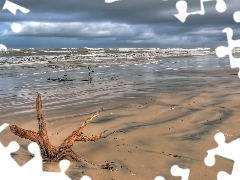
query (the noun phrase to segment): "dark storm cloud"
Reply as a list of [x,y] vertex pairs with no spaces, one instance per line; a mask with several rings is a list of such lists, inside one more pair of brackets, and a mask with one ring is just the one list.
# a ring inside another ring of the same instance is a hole
[[[31,10],[29,14],[25,14],[18,12],[16,16],[5,10],[1,12],[0,21],[4,25],[0,25],[0,29],[4,38],[1,40],[8,46],[14,44],[15,38],[18,43],[17,47],[21,46],[18,39],[26,38],[35,40],[35,44],[29,42],[29,47],[37,47],[41,45],[40,39],[42,37],[53,46],[63,45],[70,46],[115,47],[180,47],[190,47],[194,46],[203,47],[215,47],[226,41],[226,35],[221,31],[226,27],[232,27],[235,31],[235,38],[240,38],[237,30],[240,24],[236,24],[233,20],[233,13],[240,9],[238,0],[227,0],[227,11],[223,13],[218,13],[215,9],[216,1],[208,2],[204,3],[206,12],[204,16],[199,15],[189,16],[184,24],[174,17],[177,12],[175,4],[177,0],[166,1],[158,0],[123,0],[108,4],[101,0],[72,0],[66,1],[60,0],[56,1],[20,0],[14,0],[13,2]],[[6,23],[10,24],[13,22],[20,22],[23,26],[23,30],[18,34],[12,33]],[[189,12],[200,10],[200,0],[188,0]],[[23,42],[21,47],[28,47],[27,43]]]

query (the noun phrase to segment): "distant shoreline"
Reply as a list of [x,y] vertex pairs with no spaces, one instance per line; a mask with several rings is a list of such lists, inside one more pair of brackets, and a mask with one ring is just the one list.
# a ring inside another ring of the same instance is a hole
[[145,53],[157,55],[162,55],[187,54],[191,55],[200,54],[211,54],[215,53],[215,49],[211,48],[69,48],[47,49],[38,49],[30,48],[28,49],[9,49],[6,51],[1,51],[0,53],[0,57],[9,56],[21,56],[42,55],[83,55],[90,56],[106,54],[113,54],[115,57],[117,53],[121,54],[125,54],[123,53],[132,54],[141,54]]

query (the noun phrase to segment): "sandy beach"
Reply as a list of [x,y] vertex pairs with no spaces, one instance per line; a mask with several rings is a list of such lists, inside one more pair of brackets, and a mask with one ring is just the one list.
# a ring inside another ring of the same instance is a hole
[[[48,134],[52,143],[57,146],[74,130],[78,127],[92,114],[99,111],[99,116],[94,119],[83,131],[85,135],[99,134],[105,130],[115,133],[103,139],[93,142],[75,142],[73,148],[77,155],[95,164],[100,165],[108,163],[113,167],[112,170],[101,169],[97,166],[85,163],[80,163],[72,162],[70,167],[66,173],[71,179],[75,180],[79,179],[84,175],[89,175],[93,180],[130,179],[142,180],[149,179],[153,179],[157,176],[163,176],[167,179],[180,179],[180,177],[173,177],[170,173],[170,169],[172,165],[176,164],[183,168],[190,168],[190,179],[198,180],[203,179],[216,179],[218,172],[222,170],[231,173],[233,162],[216,156],[216,164],[212,167],[207,167],[204,163],[204,159],[207,154],[207,150],[214,148],[218,145],[214,140],[214,135],[218,132],[223,132],[226,138],[226,142],[230,142],[240,136],[239,129],[239,119],[240,115],[239,108],[240,104],[239,99],[239,80],[237,76],[237,69],[232,70],[224,70],[204,72],[178,72],[178,76],[190,77],[194,79],[185,82],[183,81],[172,83],[164,90],[155,88],[155,91],[134,93],[126,92],[123,96],[109,99],[102,99],[102,101],[76,105],[72,107],[59,103],[59,109],[47,109],[52,104],[44,105],[47,101],[47,94],[43,96],[43,114],[47,124]],[[1,122],[15,124],[23,128],[37,131],[37,123],[35,109],[35,101],[28,102],[32,107],[31,111],[20,114],[13,114],[1,118]],[[22,165],[30,159],[27,147],[30,141],[16,137],[8,128],[0,134],[1,141],[5,146],[14,139],[21,145],[21,149],[13,155],[17,162]],[[47,171],[59,171],[58,163],[44,163],[44,169]],[[11,112],[11,108],[1,110],[1,114]]]

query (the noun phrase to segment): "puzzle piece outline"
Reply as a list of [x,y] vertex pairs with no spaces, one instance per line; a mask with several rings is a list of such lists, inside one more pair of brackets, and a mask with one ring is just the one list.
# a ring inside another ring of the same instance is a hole
[[[4,5],[2,9],[3,10],[7,10],[11,12],[12,14],[16,15],[16,14],[18,10],[23,13],[25,14],[30,12],[30,10],[24,7],[14,3],[8,0],[6,0]],[[22,31],[22,25],[19,23],[12,23],[11,28],[13,32],[18,33]]]
[[218,145],[216,148],[211,149],[207,151],[207,155],[204,160],[205,165],[210,166],[216,165],[215,164],[215,156],[217,155],[230,160],[234,161],[233,166],[233,168],[231,174],[229,174],[223,171],[220,171],[217,175],[217,179],[220,180],[235,180],[239,179],[240,175],[239,166],[240,168],[240,159],[239,155],[240,149],[240,138],[238,138],[228,143],[225,142],[225,137],[223,133],[221,131],[214,136],[214,138]]
[[[233,55],[232,50],[237,47],[239,47],[240,49],[240,39],[236,40],[233,40],[233,32],[232,28],[226,27],[228,28],[223,29],[222,32],[225,32],[227,37],[228,45],[227,47],[223,46],[218,46],[216,49],[216,55],[220,58],[224,57],[228,55],[229,57],[230,63],[230,67],[233,68],[240,68],[240,58],[235,58]],[[240,79],[240,71],[239,69],[238,76]]]
[[[8,145],[7,147],[4,147],[0,141],[0,171],[1,179],[5,179],[7,176],[7,179],[16,179],[23,178],[26,180],[31,180],[33,179],[40,180],[44,179],[49,180],[55,179],[62,180],[71,180],[65,173],[68,168],[70,165],[70,161],[66,160],[62,160],[59,162],[60,172],[49,172],[43,171],[42,157],[41,154],[40,149],[37,143],[33,142],[31,142],[28,146],[28,151],[33,154],[34,154],[34,157],[28,161],[28,162],[21,166],[12,158],[11,153],[13,153],[19,150],[20,146],[19,145],[16,141],[11,141]],[[5,123],[0,126],[0,133],[10,125],[7,123]],[[91,180],[90,176],[85,175],[79,180]]]
[[[181,180],[188,180],[189,178],[190,173],[190,169],[186,168],[186,169],[181,168],[177,165],[173,165],[171,168],[170,172],[172,176],[178,176],[182,177]],[[166,179],[162,176],[158,176],[153,180],[164,180]]]
[[226,4],[224,0],[200,0],[200,9],[199,11],[191,12],[188,13],[187,10],[188,6],[186,1],[184,0],[179,0],[176,4],[176,8],[178,12],[178,14],[174,14],[174,15],[177,19],[183,23],[185,22],[188,16],[193,15],[199,14],[200,15],[204,15],[205,13],[205,11],[204,2],[215,1],[216,1],[216,4],[215,9],[220,13],[221,13],[225,12],[227,8]]
[[240,11],[236,11],[235,13],[234,11],[233,18],[236,23],[240,23]]
[[[51,172],[43,171],[42,160],[40,149],[37,143],[33,142],[31,142],[28,146],[28,151],[33,154],[34,154],[34,157],[22,166],[21,166],[11,157],[11,153],[15,152],[19,149],[19,145],[16,141],[11,141],[7,147],[4,147],[0,141],[0,158],[3,163],[0,162],[0,173],[1,177],[7,177],[7,179],[12,179],[23,178],[26,180],[38,179],[40,180],[45,179],[50,180],[54,179],[63,180],[72,180],[65,173],[68,168],[70,165],[70,161],[66,160],[62,160],[59,162],[60,172]],[[92,179],[88,176],[84,175],[81,179],[82,180],[90,180]]]
[[3,10],[7,10],[11,12],[12,14],[16,15],[17,11],[18,10],[25,14],[30,12],[30,10],[24,7],[14,3],[8,0],[6,0],[4,5],[2,9]]

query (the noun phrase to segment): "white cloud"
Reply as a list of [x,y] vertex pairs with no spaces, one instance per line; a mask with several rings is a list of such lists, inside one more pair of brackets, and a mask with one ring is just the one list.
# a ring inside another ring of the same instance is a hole
[[[139,32],[139,26],[133,26],[125,24],[116,23],[104,22],[97,23],[93,22],[89,23],[75,22],[68,22],[70,23],[64,22],[60,23],[52,22],[23,22],[22,25],[22,31],[18,34],[16,35],[33,36],[42,36],[65,37],[117,37],[121,37],[135,36],[133,35]],[[13,35],[12,31],[4,30],[2,35]],[[146,34],[143,36],[147,36],[150,34],[143,29],[141,31],[140,34]]]
[[127,40],[127,42],[134,44],[138,44],[144,42],[141,40]]
[[112,3],[117,1],[121,1],[119,0],[105,0],[105,3]]
[[206,28],[199,29],[189,33],[190,34],[195,35],[199,35],[212,34],[216,34],[221,32],[222,30],[220,27],[219,29],[213,28],[208,28],[210,27]]

